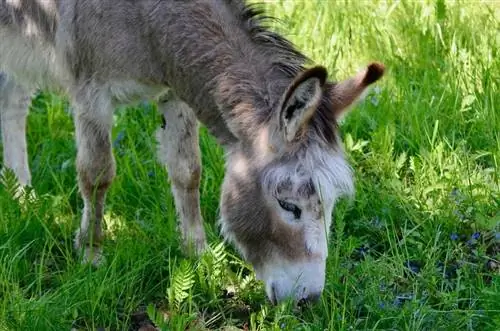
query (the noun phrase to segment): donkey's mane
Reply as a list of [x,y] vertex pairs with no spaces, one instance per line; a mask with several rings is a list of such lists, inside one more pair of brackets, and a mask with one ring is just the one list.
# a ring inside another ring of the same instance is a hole
[[245,4],[240,1],[242,5],[240,16],[252,39],[256,43],[263,46],[272,48],[275,53],[276,58],[275,65],[293,78],[296,74],[304,69],[304,63],[308,62],[311,60],[296,48],[290,41],[270,29],[270,23],[274,21],[280,21],[279,19],[265,14],[263,4],[258,3],[250,4]]
[[[228,0],[235,10],[244,27],[248,32],[251,38],[255,43],[264,47],[272,49],[273,55],[273,67],[279,70],[292,79],[299,73],[305,69],[305,64],[312,61],[296,48],[293,43],[279,34],[271,30],[270,23],[281,20],[265,14],[264,5],[260,3],[247,4],[242,0]],[[336,136],[337,122],[334,113],[331,100],[328,94],[328,89],[332,89],[332,83],[327,83],[325,87],[325,92],[317,110],[311,119],[310,126],[311,130],[305,135],[311,138],[311,134],[325,141],[330,145],[335,145],[336,141]]]

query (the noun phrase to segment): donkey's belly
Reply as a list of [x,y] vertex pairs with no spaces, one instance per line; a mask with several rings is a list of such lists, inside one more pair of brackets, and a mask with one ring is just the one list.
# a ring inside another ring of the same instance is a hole
[[68,86],[67,82],[69,78],[68,72],[57,57],[55,47],[35,37],[27,37],[8,29],[0,27],[0,70],[9,73],[19,83],[29,88],[56,89],[60,89],[64,86]]
[[169,88],[164,85],[151,85],[142,83],[138,81],[125,79],[121,80],[113,80],[108,83],[109,91],[115,105],[124,105],[133,104],[141,101],[150,100],[158,101],[161,97],[165,96],[169,89]]

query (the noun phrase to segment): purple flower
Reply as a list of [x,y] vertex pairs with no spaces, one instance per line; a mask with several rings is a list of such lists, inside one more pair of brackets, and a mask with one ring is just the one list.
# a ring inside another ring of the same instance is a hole
[[404,302],[400,297],[396,297],[393,302],[393,305],[399,308],[400,307],[402,306]]
[[453,233],[450,235],[450,239],[453,241],[454,241],[458,240],[459,237],[457,233]]
[[478,243],[478,241],[481,235],[480,232],[476,232],[472,234],[469,240],[467,240],[466,244],[471,248],[475,247]]
[[405,262],[405,266],[413,273],[415,274],[420,272],[421,268],[421,263],[417,261],[411,260]]
[[500,232],[496,232],[495,235],[495,237],[496,241],[500,241]]
[[363,257],[369,253],[369,247],[367,245],[363,244],[363,245],[358,248],[357,247],[357,251],[362,257],[363,255]]
[[464,200],[464,198],[462,192],[457,188],[453,188],[451,192],[450,193],[451,198],[454,202],[457,205],[461,204]]

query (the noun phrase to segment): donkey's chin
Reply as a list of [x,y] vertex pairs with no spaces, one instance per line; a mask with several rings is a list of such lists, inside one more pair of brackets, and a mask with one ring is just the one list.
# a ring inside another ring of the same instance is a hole
[[261,269],[256,270],[256,277],[264,282],[268,299],[274,304],[278,304],[288,300],[293,300],[296,304],[309,303],[314,303],[319,300],[324,287],[325,277],[325,261],[315,261],[313,262],[306,262],[283,265],[282,263],[271,264]]

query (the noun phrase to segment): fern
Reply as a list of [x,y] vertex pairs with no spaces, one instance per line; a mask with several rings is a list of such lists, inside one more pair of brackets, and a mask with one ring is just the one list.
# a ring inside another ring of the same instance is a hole
[[184,260],[180,265],[174,272],[171,279],[171,286],[167,290],[167,295],[170,306],[174,307],[178,310],[187,298],[190,296],[192,287],[194,284],[195,273],[193,267],[189,262]]
[[21,185],[12,169],[8,168],[3,168],[0,173],[0,185],[2,185],[9,196],[13,200],[17,201],[25,212],[28,208],[28,207],[32,208],[37,207],[31,205],[38,200],[34,190],[28,186],[25,187]]
[[17,196],[19,191],[21,190],[21,186],[11,168],[4,168],[0,177],[0,182],[1,184],[9,195],[13,197]]
[[226,257],[226,253],[223,242],[222,242],[212,247],[211,251],[212,261],[211,276],[216,279],[219,280],[222,278],[225,266]]
[[166,318],[161,312],[157,310],[157,309],[153,304],[149,304],[147,307],[147,314],[150,320],[156,325],[157,329],[162,330],[168,330],[168,328]]
[[219,243],[220,244],[211,245],[209,250],[201,259],[196,269],[201,290],[206,292],[210,295],[211,299],[217,299],[223,284],[223,282],[227,265],[227,256],[223,242]]
[[253,285],[254,282],[255,284],[255,276],[252,272],[252,274],[247,275],[241,280],[239,285],[241,290],[244,290]]

